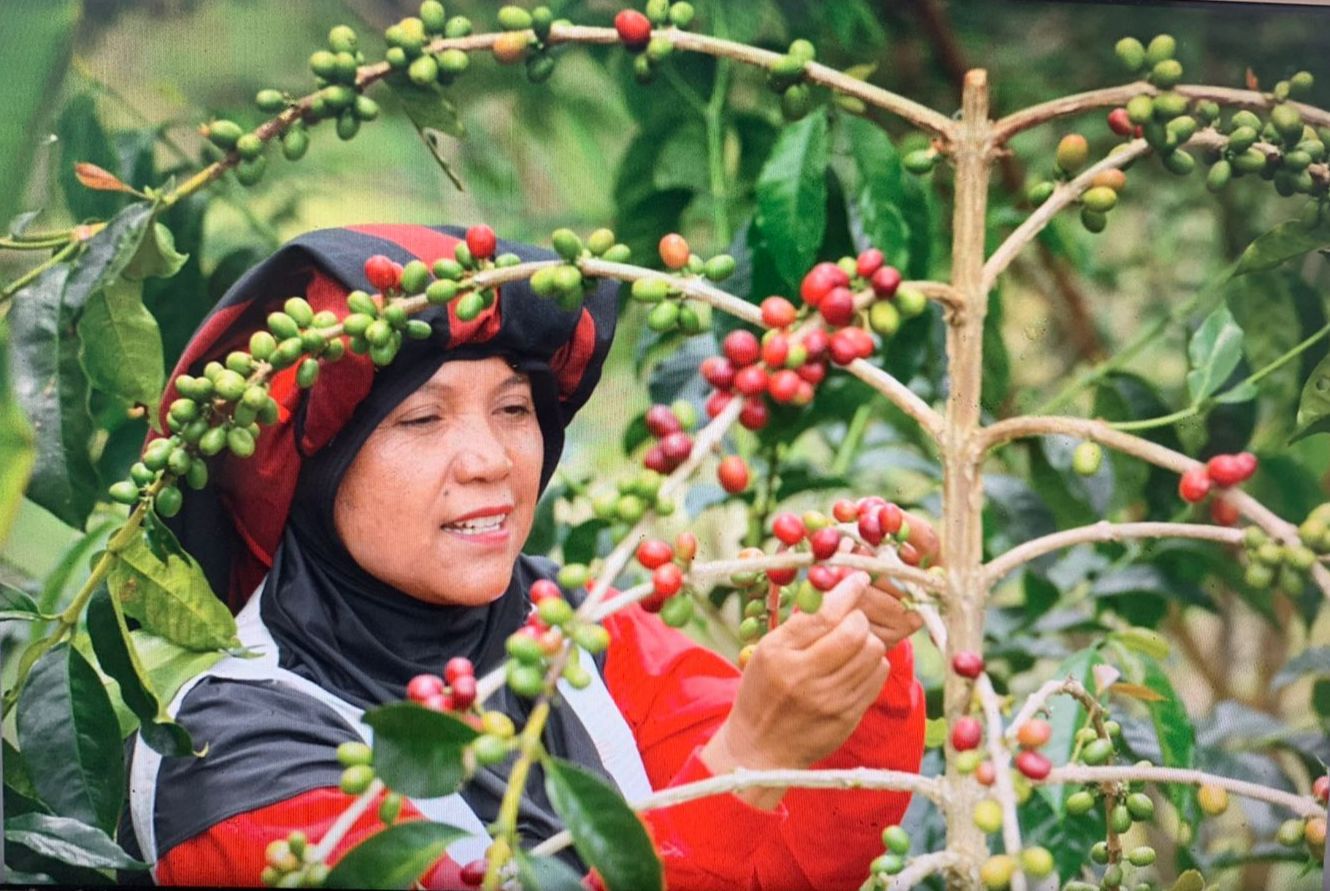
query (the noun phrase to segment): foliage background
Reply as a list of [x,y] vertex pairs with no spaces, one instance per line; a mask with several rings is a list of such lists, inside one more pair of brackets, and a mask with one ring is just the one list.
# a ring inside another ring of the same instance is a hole
[[[370,221],[489,223],[506,237],[542,242],[560,224],[584,231],[607,223],[633,244],[638,262],[654,260],[653,238],[677,228],[703,256],[730,249],[742,260],[736,291],[757,298],[792,287],[749,237],[756,180],[781,124],[776,101],[753,72],[736,70],[719,153],[709,156],[706,131],[689,94],[705,102],[717,71],[711,58],[676,57],[677,76],[639,87],[616,49],[578,47],[564,52],[551,82],[537,86],[481,57],[453,89],[468,136],[438,149],[467,187],[456,191],[399,107],[378,90],[386,114],[346,144],[321,128],[305,161],[271,164],[263,185],[248,191],[230,179],[174,209],[168,221],[191,260],[176,278],[151,283],[145,301],[160,318],[167,370],[200,317],[242,271],[287,238],[313,228]],[[1197,725],[1198,765],[1299,789],[1330,750],[1330,621],[1317,602],[1274,601],[1246,589],[1216,547],[1161,547],[1137,568],[1116,565],[1121,548],[1080,549],[1003,589],[990,619],[1011,674],[1051,667],[1116,620],[1157,627],[1176,642],[1169,672]],[[1330,97],[1329,9],[1218,4],[1135,5],[1017,2],[747,0],[716,7],[700,2],[703,29],[777,49],[798,35],[814,39],[821,59],[839,67],[874,64],[869,79],[942,110],[957,105],[959,75],[968,64],[989,68],[997,116],[1029,103],[1122,80],[1111,46],[1120,35],[1176,34],[1189,81],[1241,86],[1248,65],[1264,85],[1305,67],[1317,76],[1316,104]],[[122,197],[80,189],[69,172],[74,160],[95,161],[140,186],[197,168],[204,145],[194,128],[214,115],[257,124],[251,98],[260,87],[308,90],[307,57],[336,22],[350,22],[372,43],[376,31],[414,10],[403,0],[289,3],[272,0],[89,0],[67,34],[73,53],[63,81],[44,90],[44,107],[31,125],[36,147],[20,210],[41,208],[40,229],[113,214]],[[1003,281],[986,372],[985,407],[992,418],[1031,410],[1055,394],[1073,371],[1113,354],[1133,333],[1208,285],[1254,236],[1297,213],[1298,203],[1244,180],[1218,197],[1147,162],[1136,166],[1106,234],[1090,236],[1066,213]],[[1327,350],[1324,341],[1268,380],[1262,400],[1164,431],[1193,455],[1253,446],[1264,462],[1253,493],[1295,523],[1330,493],[1330,449],[1321,435],[1286,447],[1302,381]],[[1140,518],[1163,510],[1143,472],[1085,483],[1021,483],[1067,464],[1055,448],[1012,448],[995,460],[989,543],[995,550],[1103,512]],[[676,346],[656,348],[639,306],[628,307],[602,389],[571,435],[567,475],[612,477],[635,464],[621,449],[622,430],[646,407],[650,363]],[[1248,337],[1243,375],[1324,325],[1330,304],[1325,257],[1314,253],[1271,273],[1236,280],[1219,291]],[[0,554],[0,579],[57,603],[78,585],[94,541],[26,501]],[[840,468],[858,487],[936,511],[940,480],[899,419],[887,411]],[[1186,339],[1202,314],[1177,319],[1092,404],[1087,392],[1068,409],[1081,414],[1105,410],[1111,388],[1143,418],[1185,403]],[[913,276],[946,270],[943,205],[951,184],[942,173],[896,195]],[[1026,181],[1051,175],[1052,148],[1066,128],[1044,127],[1018,138],[990,202],[994,233],[1014,225]],[[908,327],[892,348],[924,393],[943,393],[940,325]],[[856,208],[863,187],[851,176],[836,176],[830,189],[826,256],[845,254],[864,224]],[[105,433],[98,468],[108,481],[121,478],[144,431],[111,406],[92,406]],[[787,459],[785,481],[840,454],[847,413],[828,412],[821,430],[802,437]],[[1253,804],[1195,846],[1204,860],[1250,831],[1268,838],[1278,815]],[[731,549],[745,527],[738,506],[705,522],[704,553]],[[550,5],[579,23],[607,24],[620,4],[593,1]],[[1232,888],[1295,879],[1259,864],[1226,874]],[[919,637],[920,673],[936,706],[942,677],[935,652]],[[0,251],[0,282],[17,277],[32,258]],[[457,1],[449,9],[489,23],[498,4]],[[1096,145],[1108,145],[1101,114],[1081,127]],[[697,633],[732,653],[734,641],[714,625]],[[578,528],[586,509],[560,505],[564,527]],[[687,505],[691,514],[716,497],[699,485]],[[888,121],[903,151],[920,139]],[[5,652],[14,650],[20,623],[6,623]],[[802,493],[810,506],[835,496],[825,489]],[[1018,693],[1042,677],[1037,670],[1012,682]],[[832,171],[844,170],[851,148],[841,143]],[[1053,600],[1032,608],[1041,580]],[[670,388],[668,377],[655,374],[657,392]],[[720,196],[709,165],[720,165]],[[87,529],[108,529],[100,514]]]

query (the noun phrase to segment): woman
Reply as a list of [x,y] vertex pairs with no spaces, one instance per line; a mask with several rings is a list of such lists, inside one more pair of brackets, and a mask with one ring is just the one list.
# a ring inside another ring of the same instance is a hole
[[[535,297],[524,282],[504,286],[493,308],[467,323],[451,309],[427,312],[435,336],[406,344],[394,363],[376,371],[363,356],[327,365],[312,390],[300,391],[284,371],[271,388],[282,409],[251,460],[221,459],[208,489],[192,496],[173,526],[239,615],[240,638],[259,658],[227,659],[179,693],[171,709],[208,753],[202,758],[160,758],[136,744],[131,771],[132,832],[160,884],[258,885],[265,845],[297,829],[318,840],[351,800],[338,789],[337,745],[362,738],[361,711],[402,698],[409,679],[465,655],[481,674],[503,663],[505,638],[526,621],[531,583],[555,575],[552,562],[521,555],[537,502],[561,455],[564,428],[595,386],[612,337],[617,303],[615,283],[602,283],[574,313]],[[585,692],[567,689],[544,734],[546,749],[606,776],[629,798],[736,769],[860,765],[916,771],[921,757],[924,710],[907,637],[919,624],[886,582],[875,588],[858,572],[831,593],[819,614],[797,616],[763,639],[744,673],[635,606],[605,620],[612,640]],[[879,829],[901,817],[909,801],[904,793],[752,789],[645,813],[671,888],[856,888],[880,848]],[[293,242],[237,283],[196,334],[175,372],[190,373],[238,348],[291,293],[343,316],[346,292],[365,288],[364,259],[381,253],[399,262],[451,256],[461,230],[382,226],[317,232]],[[429,816],[473,830],[421,879],[430,887],[461,888],[460,867],[483,853],[511,765],[482,769],[457,795],[405,805],[403,820]],[[536,770],[520,808],[519,832],[530,845],[562,829]],[[530,703],[504,688],[487,703],[522,723]],[[381,828],[373,807],[355,825],[331,858]],[[549,259],[548,251],[499,243],[524,259]],[[918,524],[927,550],[936,550],[931,530]],[[559,856],[585,871],[570,848]]]

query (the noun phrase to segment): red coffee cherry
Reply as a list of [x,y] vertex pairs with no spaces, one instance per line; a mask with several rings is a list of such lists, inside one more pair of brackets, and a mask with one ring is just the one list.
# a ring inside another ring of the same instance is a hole
[[849,364],[859,357],[859,345],[851,333],[854,329],[847,329],[836,331],[830,341],[830,352],[832,360],[835,364],[844,366]]
[[372,287],[381,293],[387,293],[398,286],[400,279],[401,267],[389,258],[379,253],[366,259],[364,268],[365,274]]
[[665,541],[654,539],[646,539],[640,543],[636,551],[636,557],[639,563],[647,569],[652,570],[671,561],[674,556],[673,549]]
[[1211,489],[1212,482],[1205,465],[1197,465],[1190,468],[1181,475],[1178,491],[1181,498],[1190,503],[1197,503],[1204,499]]
[[972,651],[961,651],[954,654],[952,661],[952,668],[957,674],[970,679],[976,678],[983,672],[985,665],[984,659],[979,654]]
[[826,592],[835,586],[840,580],[840,576],[836,569],[819,563],[809,568],[808,573],[808,579],[810,584],[819,591]]
[[[656,444],[649,448],[644,456],[643,463],[645,468],[663,474],[668,474],[671,470],[670,462],[666,455],[664,450],[660,444]],[[727,394],[717,394],[720,395],[729,395]]]
[[838,529],[831,527],[825,527],[812,533],[809,539],[814,560],[825,560],[835,555],[839,548],[842,535]]
[[[659,243],[659,251],[663,262],[667,268],[674,270],[681,269],[689,263],[690,249],[685,239],[677,233],[671,233],[662,237]],[[620,16],[624,15],[621,11]]]
[[922,560],[922,555],[919,551],[916,546],[908,542],[899,545],[898,550],[898,555],[902,562],[909,566],[918,566]]
[[486,872],[487,862],[484,858],[479,858],[462,866],[459,875],[461,881],[469,887],[478,887],[483,884]]
[[991,761],[982,761],[976,768],[974,774],[976,781],[985,786],[992,786],[995,781],[995,767]]
[[833,289],[824,296],[818,306],[818,310],[827,324],[836,327],[842,327],[848,325],[853,321],[855,309],[853,293],[847,287],[838,287]]
[[1236,455],[1237,466],[1240,474],[1240,478],[1239,482],[1243,482],[1250,478],[1256,471],[1258,464],[1258,459],[1253,453],[1245,451]]
[[774,373],[768,380],[768,392],[777,403],[787,404],[797,400],[801,387],[809,387],[808,395],[811,399],[811,386],[801,379],[795,371],[783,369]]
[[451,685],[452,709],[462,711],[468,709],[475,701],[477,694],[477,681],[473,675],[464,675],[458,677]]
[[732,387],[736,371],[734,366],[727,358],[720,356],[712,356],[703,360],[699,367],[700,374],[710,385],[720,390],[727,390]]
[[1315,780],[1312,787],[1312,792],[1314,797],[1323,804],[1330,800],[1330,776],[1322,775]]
[[978,719],[968,716],[964,716],[957,719],[953,725],[951,733],[951,742],[954,749],[958,751],[965,751],[977,748],[983,739],[983,728],[981,723]]
[[798,567],[785,567],[787,568],[770,569],[765,572],[769,581],[779,586],[787,585],[794,581],[798,572]]
[[786,328],[795,321],[797,314],[796,309],[792,303],[784,297],[773,295],[763,300],[760,306],[763,323],[772,328]]
[[[623,9],[615,16],[614,25],[622,42],[631,49],[640,49],[645,47],[651,38],[651,22],[645,15],[638,11],[630,9]],[[681,268],[682,264],[670,268]]]
[[663,597],[669,597],[674,595],[682,588],[683,580],[682,570],[675,563],[666,563],[656,568],[652,573],[653,590],[656,595]]
[[645,421],[649,432],[655,437],[660,438],[682,431],[682,424],[669,406],[661,404],[651,406],[647,411]]
[[859,536],[870,545],[875,547],[880,544],[885,537],[876,512],[860,512],[857,522]]
[[832,515],[838,522],[847,523],[856,521],[858,517],[858,507],[857,503],[848,499],[839,499],[833,504]]
[[786,545],[792,546],[802,541],[807,532],[806,528],[802,520],[798,515],[788,512],[780,512],[774,518],[772,524],[773,534]]
[[685,530],[676,536],[674,547],[676,558],[686,564],[691,563],[697,554],[698,546],[698,538],[693,532]]
[[467,230],[465,238],[467,246],[474,258],[479,259],[491,258],[496,248],[497,242],[496,236],[492,228],[483,224],[472,227]]
[[740,424],[748,430],[759,430],[764,428],[770,420],[769,410],[764,399],[760,397],[751,397],[746,400],[738,419]]
[[1018,754],[1015,759],[1016,767],[1028,778],[1034,780],[1044,780],[1052,770],[1052,762],[1041,753],[1033,750],[1026,750]]
[[745,490],[749,483],[749,469],[743,458],[735,455],[730,455],[721,460],[717,473],[718,479],[722,487],[730,494],[736,494]]
[[781,334],[774,334],[766,338],[762,345],[762,360],[768,367],[773,369],[782,367],[785,363],[790,351],[789,339]]
[[739,329],[732,332],[725,337],[722,346],[724,354],[736,368],[741,368],[751,365],[759,359],[761,352],[761,346],[756,336],[747,330]]
[[676,467],[690,456],[693,444],[691,437],[682,431],[670,434],[660,441],[660,446],[667,461],[672,467]]
[[406,692],[407,698],[415,702],[423,704],[432,697],[438,696],[443,693],[444,685],[443,679],[437,675],[427,674],[418,674],[407,683]]
[[1224,487],[1235,485],[1240,479],[1240,473],[1236,463],[1236,455],[1221,454],[1211,457],[1206,464],[1206,469],[1211,481],[1217,485]]
[[814,363],[820,361],[826,354],[829,347],[829,336],[827,332],[819,328],[806,332],[801,342],[805,349],[808,363]]
[[1210,517],[1215,524],[1226,526],[1234,526],[1240,521],[1240,509],[1229,499],[1222,497],[1217,497],[1210,502]]
[[1131,122],[1126,107],[1119,107],[1111,110],[1107,116],[1107,122],[1110,129],[1115,133],[1121,136],[1132,136],[1134,131],[1134,126]]
[[1018,744],[1027,749],[1035,749],[1039,748],[1048,742],[1052,734],[1051,725],[1043,719],[1035,718],[1023,723],[1017,734]]
[[883,252],[876,248],[869,248],[859,254],[856,264],[857,274],[862,278],[870,278],[882,267],[885,260]]
[[822,362],[807,362],[795,369],[795,373],[804,381],[813,386],[820,384],[825,379],[826,373],[826,365]]
[[[465,657],[453,657],[448,660],[444,668],[443,678],[450,685],[454,684],[457,679],[468,676],[474,677],[474,667],[471,661]],[[536,586],[543,582],[554,587],[555,591],[554,596],[561,596],[556,584],[547,580],[542,579],[532,584],[532,602],[536,602]]]
[[879,523],[885,535],[895,535],[902,527],[904,516],[899,506],[893,503],[887,503],[879,509],[878,516]]
[[530,597],[532,603],[538,605],[546,599],[562,598],[562,592],[554,581],[547,579],[539,579],[531,584]]
[[872,275],[870,283],[875,295],[880,298],[887,299],[894,297],[901,283],[902,279],[900,271],[892,266],[883,266]]
[[733,397],[731,393],[719,390],[709,396],[704,407],[708,417],[714,418],[720,414],[725,408]]
[[746,396],[756,396],[766,391],[768,382],[768,374],[765,368],[760,365],[750,365],[743,368],[736,373],[734,383],[734,389]]
[[837,264],[830,262],[823,262],[814,266],[805,276],[801,283],[800,296],[808,305],[817,307],[825,296],[835,287],[843,287],[849,284],[849,276]]

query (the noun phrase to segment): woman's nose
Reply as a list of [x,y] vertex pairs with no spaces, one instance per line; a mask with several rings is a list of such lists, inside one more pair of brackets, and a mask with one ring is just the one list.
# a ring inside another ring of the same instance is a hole
[[463,437],[455,463],[455,474],[459,482],[495,480],[504,478],[510,473],[514,465],[503,444],[486,423],[478,423],[470,426]]

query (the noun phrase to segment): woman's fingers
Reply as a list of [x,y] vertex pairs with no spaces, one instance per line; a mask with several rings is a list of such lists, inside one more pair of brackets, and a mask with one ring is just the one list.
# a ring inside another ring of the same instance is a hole
[[798,649],[804,649],[823,637],[842,622],[845,617],[858,607],[861,598],[869,583],[869,576],[862,572],[854,572],[841,581],[824,595],[821,606],[816,613],[797,613],[776,629],[786,643]]

